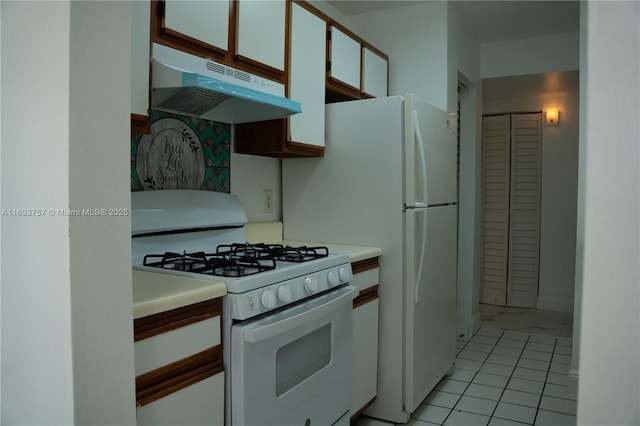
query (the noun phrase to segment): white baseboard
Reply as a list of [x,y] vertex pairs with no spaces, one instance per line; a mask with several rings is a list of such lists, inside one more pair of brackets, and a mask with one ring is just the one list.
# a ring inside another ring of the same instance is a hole
[[574,299],[562,298],[538,297],[536,309],[541,310],[555,311],[572,313],[574,309]]
[[469,335],[472,336],[481,328],[481,315],[478,311],[470,320],[469,323]]
[[467,324],[458,324],[457,331],[457,338],[469,339],[480,329],[481,325],[481,317],[479,312],[468,320]]

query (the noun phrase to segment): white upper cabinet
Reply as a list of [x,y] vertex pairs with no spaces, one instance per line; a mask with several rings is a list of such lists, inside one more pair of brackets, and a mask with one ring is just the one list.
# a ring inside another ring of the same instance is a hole
[[284,72],[285,64],[285,44],[286,0],[239,0],[238,5],[237,52],[237,56],[249,59],[268,66],[276,70]]
[[289,93],[290,97],[302,103],[303,113],[291,116],[289,124],[290,140],[316,146],[324,146],[325,76],[326,46],[326,21],[293,2],[291,22],[290,70]]
[[331,26],[330,30],[331,34],[330,49],[330,78],[337,80],[360,92],[361,58],[361,43],[334,26]]
[[389,61],[367,47],[363,47],[363,86],[362,91],[367,95],[374,97],[384,97],[388,95],[388,62]]
[[213,47],[221,51],[228,51],[230,2],[225,0],[208,1],[188,0],[166,0],[164,15],[164,26],[165,30],[176,32],[193,39],[189,41],[209,47]]
[[150,1],[131,1],[132,9],[132,21],[131,72],[131,113],[144,116],[148,116],[149,100],[149,61],[150,39]]

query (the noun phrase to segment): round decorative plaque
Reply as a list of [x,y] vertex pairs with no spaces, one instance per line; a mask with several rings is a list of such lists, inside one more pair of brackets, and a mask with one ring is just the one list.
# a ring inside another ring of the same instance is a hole
[[176,118],[164,118],[158,120],[151,125],[151,134],[142,136],[137,148],[136,161],[136,169],[143,190],[172,189],[201,189],[205,176],[205,158],[200,140],[191,127]]

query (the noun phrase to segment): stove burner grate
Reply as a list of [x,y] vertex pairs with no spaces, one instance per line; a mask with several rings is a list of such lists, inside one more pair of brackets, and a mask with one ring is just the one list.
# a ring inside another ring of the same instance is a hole
[[276,265],[274,260],[266,260],[259,261],[254,258],[244,256],[242,257],[227,256],[225,260],[221,260],[217,259],[211,262],[206,266],[194,271],[217,276],[230,277],[242,277],[259,273],[275,269]]
[[198,252],[186,253],[165,252],[164,254],[153,254],[144,256],[143,265],[167,269],[172,269],[184,271],[193,271],[196,269],[205,265],[214,258],[221,258],[216,254],[208,254],[202,251]]
[[254,258],[260,260],[265,259],[269,260],[274,259],[283,248],[283,246],[279,244],[270,244],[258,243],[254,244],[248,243],[243,244],[241,243],[232,243],[234,244],[219,245],[216,250],[216,253],[221,255],[239,257]]
[[281,250],[276,259],[281,261],[294,262],[305,262],[329,256],[327,247],[306,247],[308,246],[295,247],[287,246]]
[[285,246],[278,244],[244,244],[237,243],[217,246],[216,253],[206,253],[202,251],[190,253],[184,253],[167,252],[163,254],[151,254],[144,257],[143,265],[147,266],[227,277],[242,277],[270,270],[276,269],[276,262],[291,262],[300,263],[328,256],[328,249],[324,247],[309,247],[305,246],[297,247]]

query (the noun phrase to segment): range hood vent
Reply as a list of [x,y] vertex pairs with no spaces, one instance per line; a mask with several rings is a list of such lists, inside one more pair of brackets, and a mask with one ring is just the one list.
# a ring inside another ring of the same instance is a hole
[[284,98],[284,85],[202,58],[153,42],[152,51],[152,109],[170,112],[232,124],[263,121],[282,118],[302,112],[301,103]]

